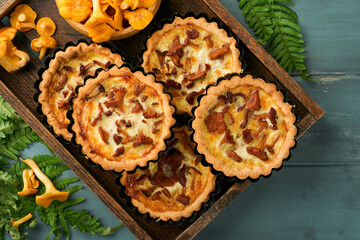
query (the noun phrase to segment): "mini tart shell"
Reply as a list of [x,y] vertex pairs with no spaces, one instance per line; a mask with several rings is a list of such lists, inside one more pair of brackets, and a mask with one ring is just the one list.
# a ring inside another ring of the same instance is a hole
[[[143,202],[135,198],[131,198],[131,203],[137,208],[140,213],[144,214],[149,213],[150,216],[158,220],[167,221],[171,220],[176,222],[181,220],[183,218],[187,218],[192,216],[194,212],[199,211],[201,208],[203,203],[207,202],[210,198],[210,194],[215,190],[216,186],[216,176],[210,172],[207,178],[206,185],[201,193],[191,205],[186,206],[184,210],[180,211],[170,211],[164,212],[154,211],[145,206]],[[176,138],[176,131],[180,130],[184,130],[190,136],[190,132],[187,126],[184,126],[173,129]],[[119,182],[122,183],[125,179],[129,173],[123,173]],[[158,164],[156,163],[149,163],[152,164]],[[190,141],[190,137],[188,140]],[[201,162],[198,164],[202,164]]]
[[[176,121],[172,116],[176,110],[169,103],[171,99],[169,95],[163,92],[163,85],[155,82],[155,78],[152,74],[144,75],[141,71],[133,72],[128,67],[120,67],[115,66],[106,71],[104,70],[100,72],[96,78],[88,79],[84,85],[79,90],[78,94],[73,101],[72,108],[73,106],[73,112],[72,117],[74,121],[72,128],[75,134],[75,139],[76,143],[82,146],[82,152],[89,157],[94,162],[101,165],[106,170],[113,170],[118,172],[134,170],[137,166],[145,166],[149,161],[157,159],[159,152],[166,149],[165,139],[169,138],[171,136],[171,132],[170,128],[174,125]],[[164,112],[164,118],[163,129],[168,129],[163,131],[158,139],[154,148],[148,153],[134,160],[128,161],[124,160],[120,161],[111,161],[106,158],[91,152],[90,144],[81,136],[81,128],[80,124],[82,111],[82,107],[84,103],[84,97],[97,87],[100,82],[112,76],[115,76],[126,72],[132,73],[138,80],[154,89],[159,94]]]
[[[208,31],[212,33],[222,39],[229,44],[230,49],[232,54],[233,64],[233,69],[229,72],[242,73],[242,64],[240,60],[240,52],[236,45],[236,41],[233,37],[229,37],[226,31],[220,28],[216,22],[209,22],[203,17],[197,19],[193,17],[188,17],[184,19],[179,17],[175,17],[174,22],[164,25],[162,29],[157,31],[147,40],[146,45],[146,50],[143,54],[142,58],[143,60],[142,67],[147,71],[151,71],[150,66],[150,56],[155,50],[159,42],[165,34],[173,29],[178,26],[191,25],[195,25]],[[186,113],[191,114],[192,106],[185,107],[181,105],[176,105],[177,113],[182,114]],[[217,83],[215,79],[214,84]]]
[[38,101],[41,105],[42,113],[47,116],[47,121],[49,125],[53,127],[53,130],[56,135],[62,135],[65,140],[70,141],[72,136],[72,134],[68,132],[67,127],[64,127],[58,119],[57,115],[53,111],[51,105],[49,101],[49,94],[51,94],[51,90],[48,88],[52,85],[53,78],[62,63],[73,56],[78,53],[98,52],[107,56],[112,56],[115,60],[114,64],[120,66],[123,64],[122,57],[118,54],[112,53],[110,49],[106,48],[94,43],[88,45],[83,42],[75,46],[68,47],[65,51],[61,51],[57,52],[54,58],[50,61],[48,69],[44,72],[42,76],[42,80],[39,86],[39,89],[41,92],[39,96]]
[[[199,105],[194,112],[194,119],[192,123],[192,126],[195,132],[194,135],[194,140],[197,144],[197,148],[198,152],[205,155],[205,160],[213,166],[217,171],[221,171],[227,176],[231,177],[235,176],[239,179],[245,179],[249,177],[253,179],[257,179],[262,175],[266,176],[270,174],[272,170],[278,168],[282,165],[283,159],[286,159],[290,155],[290,150],[295,144],[295,136],[297,132],[297,129],[294,123],[296,119],[295,115],[291,112],[292,106],[284,101],[282,93],[276,89],[274,84],[264,82],[261,78],[254,78],[249,75],[243,76],[245,77],[234,76],[227,80],[221,81],[217,86],[213,86],[208,89],[207,93],[200,101]],[[199,130],[205,122],[205,117],[210,105],[222,94],[241,85],[248,85],[261,89],[271,96],[274,101],[283,112],[286,125],[288,130],[285,136],[285,139],[278,153],[275,157],[264,162],[264,166],[256,166],[252,169],[248,168],[237,168],[231,167],[225,164],[212,155],[205,143],[204,137],[204,132]]]

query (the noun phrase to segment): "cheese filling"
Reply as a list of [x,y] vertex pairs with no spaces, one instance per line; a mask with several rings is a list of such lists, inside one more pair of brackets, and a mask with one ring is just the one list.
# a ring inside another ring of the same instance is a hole
[[209,167],[204,167],[200,162],[201,157],[195,154],[193,151],[194,144],[189,139],[189,132],[186,127],[174,129],[175,139],[169,145],[172,147],[160,158],[159,162],[153,163],[149,163],[149,168],[145,170],[138,169],[134,174],[124,173],[121,182],[126,188],[126,193],[131,197],[136,199],[146,206],[150,210],[156,212],[177,211],[181,211],[194,202],[203,192],[207,184],[208,179],[214,179],[209,176],[213,176]]
[[[236,68],[231,49],[228,47],[228,43],[222,39],[208,31],[196,25],[187,25],[183,26],[178,26],[165,34],[158,43],[155,51],[151,54],[149,62],[149,71],[153,71],[157,76],[158,80],[165,82],[167,89],[173,96],[173,101],[174,105],[190,112],[191,107],[197,104],[196,96],[203,92],[208,85],[216,82],[218,78],[234,71]],[[220,50],[224,48],[226,52],[213,55],[214,59],[211,59],[211,52]],[[174,52],[171,50],[178,49]]]
[[157,141],[163,130],[162,128],[164,117],[161,100],[157,92],[151,87],[140,82],[132,73],[130,81],[128,77],[116,76],[111,77],[101,82],[85,99],[85,104],[83,107],[80,125],[82,129],[82,137],[89,139],[89,143],[93,152],[112,161],[121,161],[121,159],[135,159],[148,153],[155,147]]
[[286,136],[287,128],[283,113],[271,96],[261,89],[257,89],[248,85],[238,87],[218,97],[218,101],[211,104],[202,129],[205,134],[205,143],[213,156],[230,166],[241,168],[248,168],[252,169],[255,166],[260,166],[264,165],[266,161],[270,161],[278,154]]

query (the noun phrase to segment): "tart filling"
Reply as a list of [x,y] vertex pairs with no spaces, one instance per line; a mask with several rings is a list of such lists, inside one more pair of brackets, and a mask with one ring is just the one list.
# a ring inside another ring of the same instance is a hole
[[74,47],[69,47],[63,52],[58,52],[53,60],[50,62],[49,67],[42,75],[42,81],[39,86],[41,93],[39,96],[39,101],[42,105],[42,111],[47,117],[47,121],[53,128],[55,134],[63,136],[66,140],[70,140],[72,135],[67,130],[67,126],[70,122],[66,117],[66,111],[70,108],[69,103],[69,99],[75,95],[75,88],[79,85],[83,85],[83,78],[87,75],[93,75],[96,69],[101,68],[106,69],[109,65],[113,63],[121,66],[123,62],[120,55],[112,53],[109,49],[96,44],[87,45],[86,43],[81,43]]
[[131,197],[132,204],[138,208],[139,212],[144,213],[149,213],[151,217],[166,221],[171,220],[178,221],[183,217],[190,217],[194,211],[200,210],[202,203],[209,199],[209,195],[215,188],[215,182],[216,178],[211,172],[210,167],[204,167],[201,163],[201,156],[194,154],[194,143],[190,141],[189,136],[190,132],[186,126],[182,126],[173,130],[175,134],[175,138],[170,142],[168,151],[160,157],[159,161],[155,163],[149,163],[149,167],[144,170],[138,169],[133,173],[123,173],[120,181],[126,188],[125,193]]
[[197,105],[197,96],[204,93],[206,86],[215,83],[218,78],[224,76],[229,73],[235,72],[240,73],[241,69],[241,63],[239,59],[240,52],[236,47],[236,40],[232,37],[228,37],[226,31],[218,28],[217,23],[213,22],[209,23],[203,18],[197,19],[190,17],[183,19],[176,17],[172,24],[167,24],[160,30],[154,33],[147,42],[147,50],[143,55],[143,66],[145,70],[154,72],[159,80],[164,82],[166,86],[166,90],[173,95],[173,102],[180,114],[185,113],[191,114],[191,108]]
[[126,67],[119,68],[115,66],[109,70],[100,72],[96,78],[89,79],[84,86],[79,89],[79,94],[73,102],[73,114],[74,124],[72,128],[76,134],[76,142],[81,145],[83,153],[87,155],[95,162],[100,164],[105,170],[126,171],[133,170],[137,165],[144,166],[150,160],[158,159],[158,153],[166,148],[164,140],[171,135],[170,128],[175,122],[172,115],[175,111],[173,107],[169,105],[170,98],[168,94],[163,93],[163,85],[154,82],[154,76],[150,75],[144,76],[142,72],[132,72]]
[[294,124],[295,120],[295,116],[291,111],[292,107],[290,104],[283,102],[283,95],[276,89],[275,85],[267,83],[260,79],[253,79],[249,74],[242,78],[235,76],[228,81],[224,80],[217,85],[209,89],[207,95],[202,98],[199,106],[195,111],[195,119],[192,124],[195,131],[194,139],[198,144],[198,151],[204,154],[206,161],[212,164],[215,169],[223,172],[228,176],[235,176],[240,179],[244,179],[248,177],[257,178],[261,175],[268,175],[273,168],[277,168],[281,166],[282,162],[289,154],[289,149],[294,146],[295,142],[294,138],[296,134],[297,130]]

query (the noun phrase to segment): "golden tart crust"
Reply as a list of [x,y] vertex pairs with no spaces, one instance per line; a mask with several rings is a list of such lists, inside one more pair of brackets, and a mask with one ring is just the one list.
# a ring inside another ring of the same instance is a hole
[[167,91],[173,95],[173,103],[177,108],[178,114],[187,113],[191,115],[191,108],[197,105],[197,96],[205,91],[206,86],[210,84],[214,84],[218,78],[234,72],[239,73],[242,71],[239,57],[240,53],[236,46],[236,40],[232,37],[228,37],[226,31],[218,28],[218,24],[214,22],[208,23],[205,18],[201,18],[197,19],[190,17],[184,19],[176,17],[173,23],[164,25],[162,29],[154,33],[149,39],[146,44],[147,49],[143,55],[143,66],[145,70],[154,72],[157,76],[157,80],[163,81],[167,87]]
[[144,213],[149,213],[151,217],[166,221],[171,220],[178,221],[183,217],[188,218],[196,211],[200,210],[202,203],[206,202],[209,198],[210,193],[214,191],[216,176],[212,174],[210,167],[204,167],[201,163],[201,156],[194,153],[194,143],[190,141],[189,136],[190,132],[186,126],[182,126],[173,130],[175,137],[170,144],[170,148],[165,154],[161,156],[159,161],[155,163],[149,163],[149,167],[145,170],[137,169],[133,174],[123,172],[120,182],[125,186],[125,193],[130,196],[132,204],[138,208],[139,212]]
[[57,52],[54,59],[49,64],[49,68],[43,73],[41,82],[39,88],[41,92],[39,96],[39,101],[42,105],[42,111],[47,117],[47,121],[53,128],[55,134],[62,135],[68,142],[73,135],[67,131],[67,126],[70,122],[66,117],[66,113],[69,108],[69,99],[75,95],[75,89],[77,85],[83,85],[83,78],[87,75],[93,75],[98,67],[107,68],[108,65],[113,63],[121,66],[123,63],[121,56],[113,53],[109,49],[93,43],[89,45],[85,43],[79,43],[78,45],[69,47],[64,51]]
[[262,175],[268,175],[273,168],[277,168],[281,166],[284,158],[288,157],[290,148],[294,146],[295,142],[294,138],[296,134],[297,130],[294,124],[296,119],[294,115],[291,111],[292,107],[290,104],[284,102],[282,93],[277,91],[274,84],[266,83],[260,78],[253,79],[249,74],[241,78],[237,76],[233,76],[230,80],[221,81],[218,85],[209,88],[207,94],[201,100],[199,106],[195,111],[195,118],[192,124],[195,131],[194,137],[194,141],[198,143],[197,150],[204,155],[207,162],[211,163],[216,170],[221,171],[228,176],[235,176],[240,179],[244,179],[248,177],[255,179]]
[[71,129],[76,133],[76,142],[82,146],[83,153],[90,157],[92,161],[99,164],[106,170],[114,170],[119,172],[124,170],[129,171],[134,169],[137,165],[141,166],[145,166],[148,161],[157,159],[159,152],[166,149],[165,139],[171,136],[170,128],[175,122],[172,116],[175,111],[173,107],[169,105],[170,95],[163,93],[163,85],[155,82],[154,76],[150,74],[146,76],[140,71],[132,73],[130,69],[126,67],[119,68],[115,66],[109,70],[100,72],[96,78],[90,79],[79,90],[78,96],[73,100],[73,114],[74,124]]

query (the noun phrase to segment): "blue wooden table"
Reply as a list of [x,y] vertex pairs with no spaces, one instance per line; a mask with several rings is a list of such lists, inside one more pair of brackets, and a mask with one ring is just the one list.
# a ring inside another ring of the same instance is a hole
[[[286,162],[282,170],[273,174],[269,179],[262,179],[248,188],[227,208],[199,233],[195,239],[298,239],[360,239],[360,90],[360,6],[358,0],[294,0],[295,4],[293,8],[299,15],[301,27],[307,47],[308,66],[314,76],[321,79],[323,84],[307,82],[294,75],[293,77],[299,84],[325,111],[325,115],[300,138],[290,161]],[[119,224],[119,220],[109,211],[93,193],[85,187],[76,196],[85,196],[87,200],[78,208],[87,208],[105,224],[113,226]],[[108,237],[91,236],[72,230],[72,239],[136,239],[127,229],[123,228],[113,235]],[[243,26],[247,27],[236,0],[219,0]],[[40,225],[30,232],[29,239],[45,239],[50,230],[46,225]],[[22,153],[23,158],[48,151],[43,146],[37,144]],[[68,170],[67,175],[72,176],[72,172]]]

